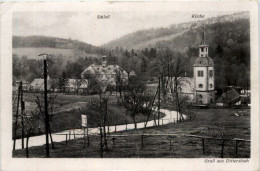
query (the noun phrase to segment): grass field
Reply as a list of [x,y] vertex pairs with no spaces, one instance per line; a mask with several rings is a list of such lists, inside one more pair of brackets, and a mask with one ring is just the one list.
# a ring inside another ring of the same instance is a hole
[[[51,118],[51,122],[50,123],[52,132],[60,132],[65,130],[81,128],[81,113],[78,112],[78,109],[84,107],[91,98],[97,98],[97,95],[88,96],[72,95],[67,95],[59,94],[55,100],[55,109],[54,113]],[[109,105],[112,109],[113,114],[110,116],[112,117],[110,125],[118,125],[127,123],[129,124],[134,122],[131,116],[126,114],[127,112],[124,106],[117,106],[117,98],[114,96],[110,96],[109,101]],[[35,94],[31,93],[24,93],[23,97],[25,102],[25,113],[29,115],[31,111],[36,108],[35,98],[36,98]],[[42,120],[39,124],[39,128],[36,129],[34,135],[45,134],[45,126]],[[136,117],[136,122],[145,122],[148,117],[140,113]],[[90,117],[88,120],[89,127],[97,127],[97,124]],[[43,95],[38,94],[41,99],[43,99]],[[152,115],[149,120],[153,119]],[[159,116],[164,117],[164,114]]]
[[[201,158],[220,157],[221,147],[221,142],[216,140],[205,140],[205,152],[203,155],[202,142],[200,138],[177,136],[171,138],[171,149],[170,146],[170,141],[168,136],[145,136],[143,142],[144,146],[142,147],[141,134],[168,134],[170,133],[182,135],[182,134],[189,135],[199,135],[206,136],[203,130],[213,126],[222,126],[225,133],[225,138],[237,138],[250,139],[250,118],[249,109],[196,109],[197,116],[196,120],[182,122],[175,124],[169,124],[158,127],[148,128],[117,133],[117,134],[130,135],[126,137],[117,137],[114,144],[114,149],[113,146],[113,142],[111,138],[109,140],[109,151],[104,153],[104,158],[186,158]],[[86,157],[93,158],[100,157],[98,136],[94,137],[90,137],[90,144],[89,148],[83,148],[83,139],[69,140],[67,146],[65,142],[56,143],[55,149],[51,149],[51,157]],[[231,157],[246,158],[250,157],[250,142],[238,142],[238,156],[235,155],[235,141],[225,141],[224,152],[224,157]],[[41,147],[34,147],[30,148],[30,153],[31,157],[44,157],[45,153],[45,149],[42,145]],[[25,150],[18,150],[13,152],[13,157],[25,157]],[[234,113],[240,113],[239,117],[235,116]],[[140,136],[131,136],[132,134],[138,135]]]

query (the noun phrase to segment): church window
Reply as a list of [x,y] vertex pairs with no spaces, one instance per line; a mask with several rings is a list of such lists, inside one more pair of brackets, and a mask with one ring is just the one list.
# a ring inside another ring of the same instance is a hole
[[203,71],[199,70],[198,73],[198,77],[203,77]]
[[199,88],[203,88],[203,84],[199,84]]
[[212,77],[213,77],[213,70],[209,70],[209,76]]

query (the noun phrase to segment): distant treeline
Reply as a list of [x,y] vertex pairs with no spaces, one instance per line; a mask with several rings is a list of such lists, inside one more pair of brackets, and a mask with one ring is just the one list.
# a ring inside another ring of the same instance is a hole
[[104,48],[99,47],[95,46],[82,42],[75,40],[58,38],[54,37],[38,36],[29,36],[25,37],[17,36],[13,36],[13,48],[26,47],[46,47],[53,48],[72,49],[78,49],[86,52],[87,53],[92,53],[103,54],[106,52]]

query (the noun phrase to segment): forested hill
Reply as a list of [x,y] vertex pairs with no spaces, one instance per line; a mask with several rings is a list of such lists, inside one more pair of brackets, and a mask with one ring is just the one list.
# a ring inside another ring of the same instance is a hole
[[85,52],[86,53],[97,54],[101,54],[105,53],[104,50],[105,52],[104,48],[99,47],[76,40],[66,39],[53,37],[41,36],[13,36],[13,45],[12,43],[13,48],[48,48],[67,49],[77,49]]
[[[249,12],[241,12],[239,13],[235,13],[231,15],[225,15],[211,18],[200,21],[179,24],[175,24],[165,28],[153,28],[151,29],[138,31],[124,36],[120,38],[103,45],[104,48],[113,49],[117,47],[121,47],[125,49],[140,49],[156,47],[157,49],[162,48],[168,47],[173,50],[181,51],[182,52],[186,51],[189,46],[193,47],[197,47],[200,41],[200,34],[202,26],[205,25],[206,29],[206,35],[208,39],[208,43],[214,46],[219,43],[226,45],[228,40],[232,41],[233,38],[234,43],[249,40],[243,40],[244,36],[245,38],[249,32]],[[236,31],[239,30],[239,32]]]

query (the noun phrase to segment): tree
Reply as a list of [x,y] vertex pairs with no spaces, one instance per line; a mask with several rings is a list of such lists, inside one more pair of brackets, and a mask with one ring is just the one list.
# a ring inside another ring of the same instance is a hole
[[[182,107],[180,99],[179,90],[180,87],[181,89],[183,78],[184,77],[182,77],[185,71],[184,70],[182,67],[182,62],[180,56],[176,56],[175,59],[174,66],[172,74],[173,78],[173,80],[171,80],[171,91],[173,98],[176,102],[177,116],[177,122],[178,120],[178,113],[180,116],[180,120],[182,120],[184,119],[182,113]],[[173,89],[175,90],[172,90]]]
[[[48,100],[47,98],[48,104],[48,109],[49,119],[48,128],[51,140],[52,146],[53,149],[54,147],[54,143],[52,137],[51,128],[51,124],[52,118],[54,115],[55,110],[56,112],[56,101],[57,97],[58,97],[56,93],[49,93]],[[40,118],[43,122],[45,119],[45,111],[43,97],[39,97],[43,95],[44,94],[39,95],[41,94],[36,94],[35,97],[36,95],[35,101],[37,106],[36,107],[35,112],[37,112],[40,114]]]
[[109,124],[109,120],[110,118],[108,110],[109,106],[108,105],[109,99],[109,95],[101,92],[101,90],[100,88],[99,98],[91,98],[88,102],[86,106],[78,110],[79,112],[78,111],[79,114],[86,113],[89,119],[90,118],[91,118],[91,122],[93,122],[97,124],[99,130],[100,140],[100,157],[103,158],[104,149],[104,147],[107,152],[108,150],[107,135],[106,128]]
[[65,72],[63,70],[61,77],[59,79],[58,86],[61,92],[61,89],[64,93],[65,91],[65,87],[67,86],[68,82],[68,80]]
[[37,111],[33,111],[32,110],[31,115],[27,116],[25,114],[24,121],[24,125],[25,129],[24,130],[26,138],[26,155],[27,159],[29,156],[29,147],[28,149],[29,144],[29,140],[30,136],[34,133],[36,128],[37,128],[38,124],[38,120],[39,121],[41,117]]
[[55,89],[59,87],[59,80],[54,78],[52,80],[51,78],[49,82],[50,86],[50,90],[51,88],[54,93]]
[[152,48],[151,47],[149,56],[152,58],[156,58],[157,54],[157,52],[156,48]]
[[130,55],[127,49],[126,50],[124,54],[125,56],[130,57]]
[[137,128],[136,115],[140,114],[138,113],[149,114],[150,110],[149,109],[150,106],[149,105],[151,101],[151,96],[142,93],[138,93],[134,91],[130,92],[128,92],[124,97],[124,103],[126,108],[130,113],[130,115],[133,119],[135,127],[136,130]]
[[141,77],[130,77],[129,81],[128,90],[124,97],[123,101],[124,105],[129,112],[130,112],[130,116],[133,118],[135,126],[135,128],[137,128],[136,121],[136,116],[139,113],[143,112],[143,114],[149,114],[150,110],[149,111],[149,107],[151,107],[151,99],[152,99],[150,95],[146,93],[144,93],[146,88],[145,83],[142,79]]
[[74,83],[73,81],[72,84],[76,91],[77,96],[78,95],[79,89],[81,86],[82,85],[86,83],[87,82],[83,79],[75,79]]
[[119,92],[120,96],[121,99],[122,97],[122,91],[124,86],[124,82],[123,75],[122,70],[121,72],[118,68],[116,71],[115,80],[116,84],[116,88]]

